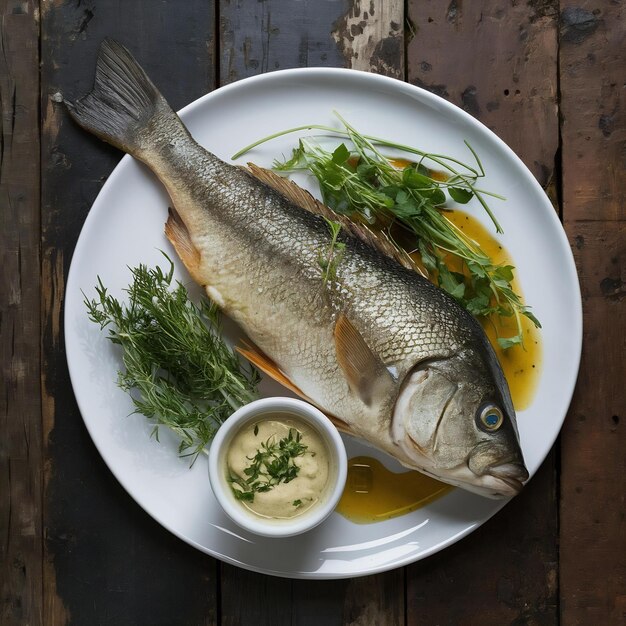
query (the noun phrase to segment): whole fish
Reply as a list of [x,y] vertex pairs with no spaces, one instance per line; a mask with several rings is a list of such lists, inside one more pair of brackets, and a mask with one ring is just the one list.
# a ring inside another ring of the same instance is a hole
[[293,188],[271,185],[271,177],[227,164],[195,142],[178,117],[127,50],[119,44],[107,39],[100,48],[94,87],[88,95],[66,106],[79,125],[148,165],[166,187],[173,205],[165,231],[192,277],[205,288],[209,297],[243,329],[255,346],[243,351],[251,360],[325,411],[342,429],[374,444],[408,467],[485,496],[502,497],[517,494],[528,476],[521,453],[515,415],[507,383],[492,347],[477,321],[438,287],[343,229],[334,245],[328,220],[304,208]]

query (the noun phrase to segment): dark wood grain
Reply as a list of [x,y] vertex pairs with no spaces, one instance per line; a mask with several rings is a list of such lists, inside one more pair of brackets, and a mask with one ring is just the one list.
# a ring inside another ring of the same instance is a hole
[[37,2],[17,2],[2,0],[0,4],[0,108],[0,362],[2,366],[0,402],[0,624],[36,623],[41,619],[42,551],[41,541],[42,461],[41,403],[39,389],[40,350],[39,345],[40,307],[39,274],[39,188],[38,71],[39,66]]
[[146,515],[123,490],[106,467],[88,435],[74,401],[65,362],[62,311],[65,280],[75,242],[87,212],[109,173],[122,155],[73,125],[60,102],[62,95],[69,98],[81,96],[92,86],[97,47],[105,36],[115,37],[130,47],[176,109],[213,88],[214,7],[205,0],[188,0],[182,12],[180,2],[153,2],[149,0],[65,1],[42,4],[41,29],[42,78],[41,93],[42,125],[42,209],[43,355],[44,415],[46,466],[46,495],[45,514],[47,563],[44,592],[44,622],[57,625],[68,621],[79,624],[190,624],[213,623],[217,618],[217,563],[181,542]]
[[397,0],[371,1],[351,0],[348,9],[335,24],[332,35],[348,67],[403,79],[405,64],[405,37],[404,2]]
[[556,483],[553,452],[526,488],[498,514],[461,542],[435,555],[408,567],[407,582],[407,624],[453,626],[475,626],[511,624],[548,625],[558,624],[558,579],[557,522],[555,513]]
[[[0,258],[0,354],[3,384],[0,395],[0,624],[332,624],[513,624],[614,625],[626,623],[625,436],[625,270],[626,106],[623,3],[617,1],[491,0],[480,2],[413,0],[392,0],[0,0]],[[524,492],[488,523],[460,543],[417,564],[377,576],[339,581],[282,580],[223,565],[187,546],[148,517],[112,477],[87,434],[74,400],[65,363],[62,315],[65,281],[74,246],[89,207],[121,155],[70,124],[60,99],[83,94],[91,86],[97,45],[104,36],[117,37],[134,51],[176,109],[216,86],[266,71],[301,66],[344,66],[405,78],[456,103],[495,130],[518,153],[560,206],[580,275],[584,308],[584,352],[580,377],[561,440]]]
[[278,626],[282,624],[290,624],[296,626],[338,626],[345,624],[356,626],[393,626],[404,623],[404,567],[380,575],[332,581],[296,580],[280,579],[244,571],[230,566],[222,565],[222,590],[221,623],[225,626],[248,624],[256,626]]
[[[408,15],[414,35],[408,47],[407,70],[409,81],[432,91],[455,103],[486,124],[509,144],[544,186],[553,178],[558,155],[557,66],[558,7],[556,2],[445,2],[410,0]],[[408,568],[407,587],[408,624],[555,624],[558,618],[557,490],[555,456],[552,452],[530,485],[503,511],[468,539],[439,555]]]
[[615,625],[626,623],[626,523],[624,517],[626,490],[626,370],[624,358],[626,346],[626,110],[624,28],[626,17],[622,3],[607,2],[594,4],[562,2],[560,48],[563,161],[563,207],[564,223],[574,250],[581,284],[584,314],[583,356],[577,389],[562,434],[560,560],[561,621],[568,625],[604,624]]
[[405,567],[380,574],[351,580],[346,589],[342,613],[343,623],[353,626],[369,626],[373,624],[381,626],[394,626],[404,624],[406,619],[405,614],[405,596],[406,592],[405,575]]
[[368,2],[339,0],[326,0],[322,3],[314,0],[263,0],[253,3],[243,0],[222,0],[220,7],[220,79],[223,84],[268,71],[298,67],[347,67],[384,74],[399,78],[404,77],[404,3],[398,0]]
[[410,0],[408,16],[414,33],[408,48],[408,80],[443,97],[464,109],[494,131],[517,152],[542,185],[546,186],[554,171],[558,145],[557,84],[557,31],[558,3],[554,0],[532,0],[526,2],[490,0],[485,2]]
[[246,0],[221,0],[219,13],[220,79],[221,84],[227,84],[243,78],[275,70],[311,66],[341,66],[346,64],[331,35],[334,22],[342,16],[346,4],[344,0],[324,0],[322,11],[317,0],[303,0],[296,2],[289,0],[261,0],[253,3]]

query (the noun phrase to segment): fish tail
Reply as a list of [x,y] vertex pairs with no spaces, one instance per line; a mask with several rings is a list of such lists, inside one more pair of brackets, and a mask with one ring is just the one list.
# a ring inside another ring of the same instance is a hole
[[[148,150],[156,144],[163,135],[150,129],[162,128],[166,124],[182,127],[180,120],[137,62],[126,48],[114,40],[105,39],[100,46],[93,89],[85,96],[73,102],[64,101],[74,120],[82,127],[114,146],[139,158]],[[154,123],[157,117],[159,124]]]

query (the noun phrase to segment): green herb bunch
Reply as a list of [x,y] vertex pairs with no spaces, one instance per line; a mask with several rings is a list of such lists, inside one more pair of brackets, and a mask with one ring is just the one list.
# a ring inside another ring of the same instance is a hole
[[[335,137],[342,136],[349,140],[351,149],[344,142],[332,150],[323,147],[318,137],[301,138],[290,159],[274,162],[274,169],[285,173],[304,171],[312,173],[318,181],[324,203],[335,211],[348,217],[384,227],[392,242],[399,248],[397,232],[400,228],[403,248],[419,252],[424,266],[433,280],[476,317],[484,317],[493,314],[515,318],[517,334],[511,337],[501,337],[497,340],[503,348],[522,343],[521,316],[526,316],[539,328],[539,322],[512,288],[513,266],[495,264],[459,228],[446,218],[443,210],[449,197],[458,204],[466,204],[474,197],[487,213],[499,234],[503,231],[486,201],[485,196],[502,197],[478,188],[477,183],[485,174],[479,158],[469,144],[465,143],[475,162],[473,166],[448,156],[424,152],[412,147],[361,134],[338,115],[344,130],[318,125],[305,126],[286,130],[251,144],[232,157],[238,157],[263,142],[295,131],[318,130]],[[404,168],[394,167],[393,160],[381,153],[380,147],[408,154],[412,160]],[[457,257],[465,271],[450,270],[449,257]],[[430,167],[442,168],[442,175]]]
[[233,484],[232,489],[236,498],[243,501],[253,502],[255,493],[266,492],[282,482],[287,483],[296,478],[300,468],[295,464],[294,459],[305,454],[308,447],[301,442],[302,435],[296,428],[290,428],[287,436],[276,441],[274,435],[261,444],[254,457],[246,457],[252,462],[244,469],[245,479],[231,472],[230,479]]
[[170,266],[166,273],[159,267],[151,269],[144,265],[131,269],[133,282],[127,289],[128,303],[123,303],[110,295],[100,279],[96,287],[97,299],[85,300],[90,320],[109,330],[108,338],[122,348],[123,369],[118,374],[118,385],[130,393],[137,412],[155,421],[152,435],[158,438],[159,426],[166,426],[180,437],[179,454],[192,457],[192,463],[211,440],[220,424],[237,408],[257,398],[258,373],[254,368],[244,369],[236,355],[221,336],[219,314],[216,306],[203,298],[198,306],[190,301],[185,287],[179,282],[172,286],[174,263],[166,256]]

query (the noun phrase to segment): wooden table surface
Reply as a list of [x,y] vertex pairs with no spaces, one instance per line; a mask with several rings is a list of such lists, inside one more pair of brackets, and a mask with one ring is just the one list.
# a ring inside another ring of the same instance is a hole
[[[626,18],[622,1],[520,0],[407,0],[73,0],[1,0],[0,83],[1,106],[0,351],[2,366],[0,405],[0,624],[9,624],[463,624],[626,624],[625,536],[624,515],[626,436],[624,189],[626,185]],[[97,46],[105,35],[117,38],[131,47],[175,109],[224,84],[260,73],[297,66],[340,66],[386,74],[425,88],[460,106],[491,128],[513,148],[549,192],[572,246],[580,276],[584,309],[584,355],[575,395],[559,441],[527,488],[499,514],[463,541],[424,561],[380,575],[339,581],[294,581],[250,573],[204,555],[172,536],[143,511],[113,478],[89,438],[76,405],[66,367],[62,318],[65,282],[75,244],[90,206],[122,154],[74,127],[60,102],[60,94],[81,95],[91,87]]]

